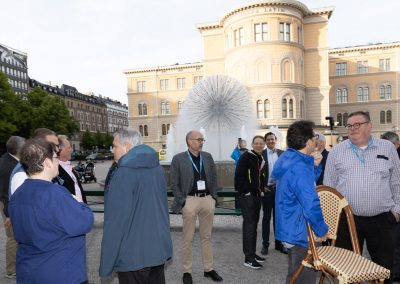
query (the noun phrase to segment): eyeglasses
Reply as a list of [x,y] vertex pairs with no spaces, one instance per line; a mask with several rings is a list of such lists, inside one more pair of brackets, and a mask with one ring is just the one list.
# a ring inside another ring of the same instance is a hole
[[59,156],[53,156],[52,159],[59,159]]
[[198,138],[196,139],[189,139],[191,140],[195,140],[199,142],[200,143],[204,143],[206,140],[202,138]]
[[347,130],[348,129],[358,129],[362,126],[361,125],[369,123],[369,121],[367,121],[360,123],[348,124],[345,126]]

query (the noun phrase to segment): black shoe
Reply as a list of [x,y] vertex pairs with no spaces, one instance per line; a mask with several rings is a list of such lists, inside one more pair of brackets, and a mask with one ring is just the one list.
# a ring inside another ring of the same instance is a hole
[[244,266],[254,269],[259,269],[263,267],[260,263],[255,260],[250,261],[246,260],[245,259]]
[[183,279],[183,284],[191,284],[193,283],[191,274],[189,273],[184,273],[183,276],[182,281]]
[[222,277],[214,270],[212,270],[208,272],[204,272],[204,277],[210,277],[213,281],[218,282],[219,282],[223,281]]
[[284,254],[288,254],[288,252],[287,248],[283,246],[283,244],[279,242],[280,243],[276,243],[275,246],[275,250],[277,250]]
[[255,259],[258,263],[262,263],[267,259],[262,257],[261,257],[257,255],[255,255]]
[[394,282],[400,282],[400,276],[394,276],[393,281]]
[[268,247],[266,247],[264,246],[261,251],[261,254],[264,255],[268,255]]

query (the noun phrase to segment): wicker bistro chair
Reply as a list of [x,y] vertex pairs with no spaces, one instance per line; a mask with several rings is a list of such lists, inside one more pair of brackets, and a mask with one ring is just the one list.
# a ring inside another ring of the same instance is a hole
[[[314,233],[308,223],[307,228],[309,236],[308,241],[309,248],[308,253],[296,271],[290,283],[294,284],[305,266],[323,272],[319,282],[322,284],[326,276],[330,283],[335,283],[334,278],[338,280],[339,284],[350,283],[358,283],[362,281],[367,281],[373,283],[384,283],[384,279],[388,279],[391,271],[383,267],[362,256],[360,250],[353,216],[350,207],[344,197],[336,190],[327,186],[318,186],[317,189],[325,222],[328,224],[328,240],[330,241],[328,246],[316,246]],[[345,213],[349,229],[353,251],[341,248],[335,246],[336,241],[340,214]]]

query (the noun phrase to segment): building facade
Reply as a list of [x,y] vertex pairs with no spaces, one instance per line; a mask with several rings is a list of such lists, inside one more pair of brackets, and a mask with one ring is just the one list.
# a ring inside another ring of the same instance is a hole
[[113,133],[119,130],[119,129],[128,128],[129,124],[128,123],[128,109],[127,105],[123,104],[120,102],[109,98],[105,98],[100,96],[100,99],[102,99],[106,106],[107,110],[108,128],[108,132]]
[[329,115],[329,68],[327,38],[328,21],[333,9],[329,8],[311,10],[299,1],[260,1],[247,5],[241,6],[227,13],[217,22],[198,25],[197,27],[203,39],[204,59],[202,63],[184,64],[153,68],[131,69],[124,72],[127,78],[129,114],[130,125],[140,130],[144,137],[144,142],[159,150],[165,145],[167,129],[175,123],[185,97],[193,85],[204,76],[222,74],[235,78],[245,86],[249,92],[261,134],[271,126],[278,126],[284,131],[296,119],[309,119],[321,127],[326,124],[325,117]]
[[387,131],[393,131],[399,133],[400,118],[399,114],[400,104],[400,93],[399,89],[400,79],[400,42],[393,43],[377,44],[333,49],[329,51],[329,69],[331,89],[330,92],[330,112],[337,122],[336,132],[342,136],[346,136],[347,131],[345,127],[348,115],[353,111],[361,110],[369,112],[373,126],[373,133],[375,137]]
[[9,83],[16,94],[24,94],[28,92],[29,82],[28,73],[27,58],[27,54],[25,53],[9,47],[5,45],[0,44],[0,71],[4,73],[8,78]]

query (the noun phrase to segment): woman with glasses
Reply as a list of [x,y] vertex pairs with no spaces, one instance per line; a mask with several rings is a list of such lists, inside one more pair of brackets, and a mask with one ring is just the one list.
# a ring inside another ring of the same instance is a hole
[[66,188],[52,182],[53,178],[57,176],[59,163],[55,145],[42,139],[30,139],[25,144],[21,151],[20,161],[29,177],[10,198],[9,211],[15,237],[18,243],[16,271],[17,275],[17,283],[87,283],[85,234],[89,232],[93,223],[93,214],[90,208],[83,203],[76,201]]

